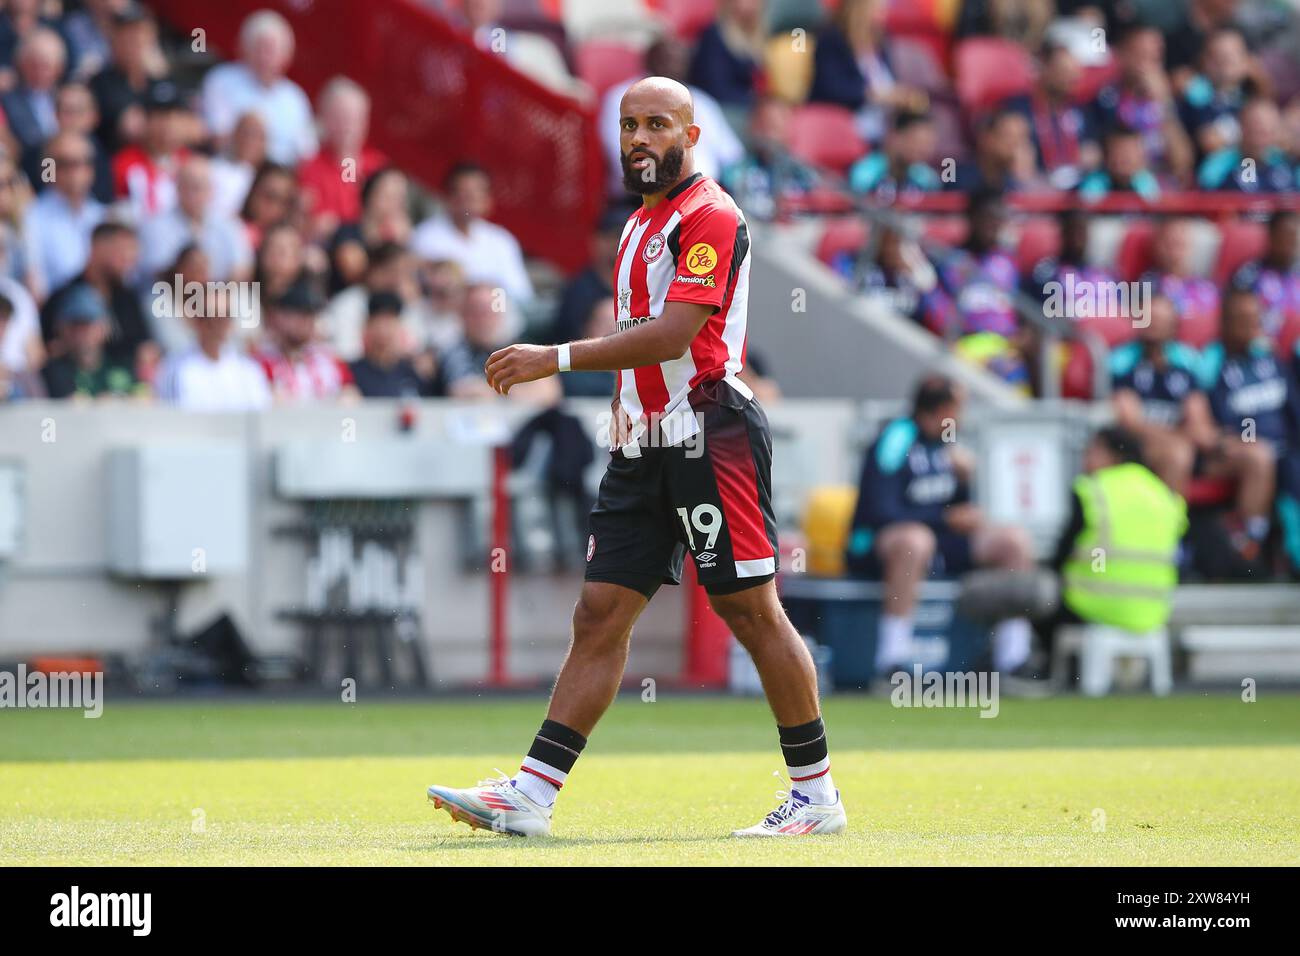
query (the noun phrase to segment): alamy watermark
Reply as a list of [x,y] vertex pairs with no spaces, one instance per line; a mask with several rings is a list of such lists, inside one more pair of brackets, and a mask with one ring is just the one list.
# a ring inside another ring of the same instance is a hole
[[103,672],[60,672],[28,671],[26,665],[20,664],[16,672],[0,670],[0,709],[51,708],[82,709],[86,718],[99,718],[103,711]]
[[890,682],[893,688],[890,695],[891,704],[897,708],[911,707],[934,708],[979,708],[981,718],[995,718],[999,712],[999,672],[987,672],[925,671],[921,664],[915,664],[911,673],[899,669],[891,675]]
[[1080,319],[1116,316],[1131,316],[1135,328],[1145,328],[1150,323],[1151,283],[1142,281],[1106,281],[1076,280],[1073,273],[1066,273],[1063,281],[1050,281],[1043,284],[1044,297],[1043,308],[1045,317]]

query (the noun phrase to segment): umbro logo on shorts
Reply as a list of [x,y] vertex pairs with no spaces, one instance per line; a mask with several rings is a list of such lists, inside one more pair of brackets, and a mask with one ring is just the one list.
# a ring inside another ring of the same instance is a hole
[[707,551],[703,551],[695,556],[697,566],[703,568],[709,568],[714,567],[717,558],[717,554]]

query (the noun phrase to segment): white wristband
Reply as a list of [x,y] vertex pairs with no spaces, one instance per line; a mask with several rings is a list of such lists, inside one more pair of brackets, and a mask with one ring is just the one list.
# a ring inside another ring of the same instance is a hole
[[570,371],[570,345],[566,343],[557,346],[557,363],[558,371],[563,372]]

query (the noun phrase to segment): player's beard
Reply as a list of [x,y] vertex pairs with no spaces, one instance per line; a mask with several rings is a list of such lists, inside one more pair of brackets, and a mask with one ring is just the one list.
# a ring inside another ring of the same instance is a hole
[[632,167],[628,154],[620,154],[624,187],[630,192],[645,195],[661,192],[675,182],[680,177],[685,157],[684,146],[672,146],[667,149],[661,159],[648,150],[640,149],[636,151],[639,155],[647,155],[652,161],[653,176],[645,177],[652,170],[639,170]]

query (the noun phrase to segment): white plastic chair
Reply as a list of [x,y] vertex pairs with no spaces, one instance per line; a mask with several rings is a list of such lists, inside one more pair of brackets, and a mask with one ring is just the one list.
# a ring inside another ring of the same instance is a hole
[[1158,696],[1167,696],[1172,690],[1171,642],[1167,630],[1163,627],[1142,635],[1101,624],[1064,626],[1057,636],[1052,656],[1052,676],[1058,687],[1064,683],[1065,667],[1070,657],[1077,656],[1080,661],[1080,690],[1085,696],[1095,697],[1106,696],[1112,685],[1116,661],[1121,658],[1138,658],[1147,660],[1152,692]]

